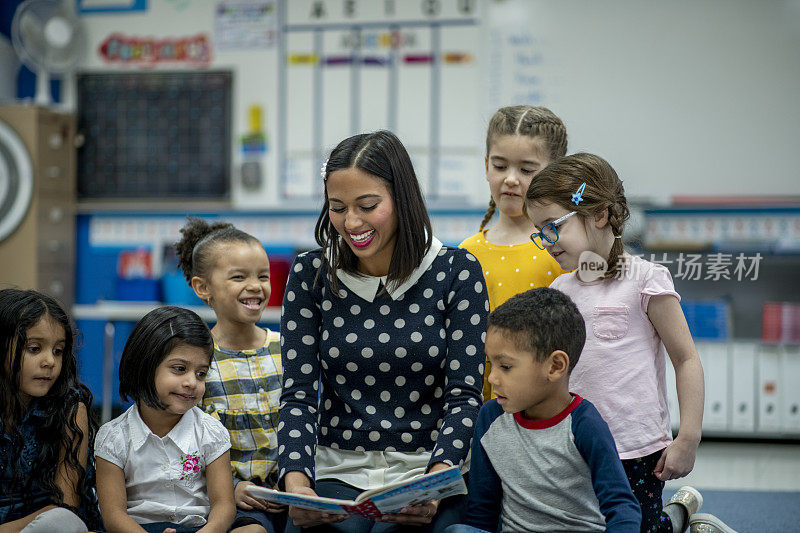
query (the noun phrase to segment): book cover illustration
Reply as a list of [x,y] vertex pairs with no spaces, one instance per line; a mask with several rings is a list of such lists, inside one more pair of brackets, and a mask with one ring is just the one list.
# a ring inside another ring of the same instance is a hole
[[356,500],[343,500],[289,493],[251,485],[246,489],[254,496],[269,501],[334,514],[353,514],[375,519],[383,514],[397,512],[409,505],[436,500],[455,495],[468,493],[458,465],[446,469],[424,475],[402,482],[363,492]]

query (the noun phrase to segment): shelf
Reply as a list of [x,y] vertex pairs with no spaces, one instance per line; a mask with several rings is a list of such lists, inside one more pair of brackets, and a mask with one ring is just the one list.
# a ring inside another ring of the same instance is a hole
[[[165,305],[159,302],[108,301],[107,301],[102,301],[95,304],[79,304],[72,307],[73,317],[77,320],[84,320],[123,321],[136,322],[152,310]],[[211,307],[203,306],[179,306],[196,312],[205,322],[216,322],[216,315]],[[259,323],[279,323],[281,316],[281,307],[268,307],[264,312]]]

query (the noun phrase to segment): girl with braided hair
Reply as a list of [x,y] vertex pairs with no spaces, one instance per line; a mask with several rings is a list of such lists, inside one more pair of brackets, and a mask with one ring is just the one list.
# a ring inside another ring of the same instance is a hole
[[[533,245],[528,236],[535,229],[525,211],[524,196],[533,177],[550,162],[565,155],[567,147],[567,133],[563,122],[548,108],[518,105],[498,109],[489,122],[486,141],[485,168],[491,194],[488,209],[477,233],[459,244],[477,258],[483,270],[491,309],[496,308],[515,294],[537,287],[546,287],[558,276],[564,272],[549,254]],[[484,402],[494,397],[490,383],[485,378],[483,388]],[[497,220],[489,229],[485,228],[494,216],[497,211]],[[485,376],[489,375],[492,366],[486,361]]]
[[[664,267],[625,253],[621,238],[629,211],[622,182],[608,162],[596,155],[580,153],[562,158],[543,169],[528,187],[525,206],[536,229],[530,237],[538,248],[548,251],[563,269],[572,271],[556,279],[550,286],[567,294],[576,303],[586,323],[587,338],[580,362],[573,371],[570,380],[571,391],[591,401],[608,424],[633,491],[642,509],[642,532],[676,532],[684,530],[702,503],[702,496],[692,487],[682,487],[663,508],[661,496],[665,481],[686,476],[693,468],[701,431],[704,397],[703,370],[668,270]],[[665,378],[667,353],[675,369],[680,412],[680,432],[672,439]],[[732,531],[718,521],[721,527],[710,531]]]

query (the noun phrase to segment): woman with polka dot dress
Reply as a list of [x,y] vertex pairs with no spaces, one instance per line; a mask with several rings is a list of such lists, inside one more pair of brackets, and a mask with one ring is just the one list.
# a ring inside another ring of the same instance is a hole
[[[534,245],[530,238],[535,229],[525,210],[524,200],[527,189],[534,176],[552,161],[565,155],[567,147],[566,128],[561,120],[547,108],[519,105],[499,109],[490,120],[487,133],[485,167],[491,194],[489,207],[477,233],[463,241],[460,245],[474,255],[480,262],[487,285],[490,307],[494,309],[516,294],[537,287],[548,287],[555,278],[565,272],[551,256]],[[486,402],[495,397],[487,379],[483,386],[483,396]],[[498,210],[497,222],[490,229],[484,229]],[[485,374],[488,378],[491,368],[487,360]]]
[[[285,292],[281,325],[284,380],[278,429],[280,482],[287,492],[351,499],[363,491],[458,464],[464,468],[479,407],[484,361],[484,339],[489,303],[479,262],[464,249],[445,247],[434,235],[408,152],[393,133],[380,131],[351,137],[339,143],[321,171],[325,182],[324,205],[316,225],[316,239],[322,248],[296,257]],[[467,497],[459,496],[407,507],[401,513],[374,518],[344,517],[290,507],[288,532],[311,526],[314,531],[383,532],[406,530],[437,531],[458,522]]]

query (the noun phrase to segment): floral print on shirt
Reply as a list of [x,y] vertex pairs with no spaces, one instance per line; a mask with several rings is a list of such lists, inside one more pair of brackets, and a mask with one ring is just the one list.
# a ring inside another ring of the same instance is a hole
[[186,455],[181,455],[181,473],[179,479],[184,480],[191,477],[192,478],[196,477],[200,470],[200,462],[198,450]]

